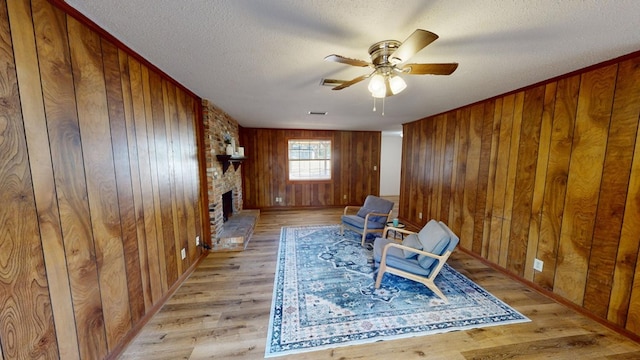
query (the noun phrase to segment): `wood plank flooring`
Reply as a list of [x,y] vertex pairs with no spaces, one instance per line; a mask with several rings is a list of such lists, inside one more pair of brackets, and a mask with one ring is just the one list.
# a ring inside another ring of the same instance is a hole
[[[121,355],[120,359],[263,359],[264,355],[276,262],[275,261],[281,226],[338,224],[342,208],[317,210],[263,211],[253,236],[245,252],[211,253]],[[626,338],[486,266],[463,252],[457,250],[449,260],[451,266],[530,318],[533,322],[374,343],[360,346],[341,347],[296,355],[284,356],[278,359],[368,359],[372,358],[439,359],[640,359],[640,344]]]

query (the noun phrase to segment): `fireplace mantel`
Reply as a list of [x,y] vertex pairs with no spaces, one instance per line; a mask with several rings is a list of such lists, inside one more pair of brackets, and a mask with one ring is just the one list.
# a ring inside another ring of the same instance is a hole
[[218,161],[222,164],[223,168],[223,174],[226,172],[230,164],[234,165],[234,170],[237,170],[239,165],[245,160],[248,158],[244,157],[238,157],[230,155],[216,155]]

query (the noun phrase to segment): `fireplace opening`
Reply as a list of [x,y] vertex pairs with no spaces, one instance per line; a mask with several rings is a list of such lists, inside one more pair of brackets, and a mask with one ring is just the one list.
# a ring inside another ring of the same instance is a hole
[[233,191],[228,191],[222,195],[222,201],[223,207],[222,205],[223,215],[223,221],[226,222],[233,214]]

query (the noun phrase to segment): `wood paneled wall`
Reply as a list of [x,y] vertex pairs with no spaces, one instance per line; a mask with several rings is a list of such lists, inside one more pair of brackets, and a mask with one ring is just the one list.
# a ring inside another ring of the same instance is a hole
[[[362,204],[366,196],[370,194],[379,195],[381,132],[353,131],[289,130],[240,128],[240,144],[245,147],[245,154],[248,158],[241,166],[243,174],[243,208],[298,207],[341,206],[349,204]],[[287,150],[289,138],[317,138],[332,140],[332,155],[333,177],[332,181],[305,184],[300,182],[290,183],[287,178]],[[275,203],[275,197],[282,197],[283,203]]]
[[[640,110],[640,54],[633,55],[519,91],[404,125],[403,160],[399,216],[419,227],[432,217],[447,222],[461,238],[461,246],[523,278],[530,281],[627,330],[640,335],[640,265],[638,255],[640,236],[640,134],[637,129]],[[544,261],[543,272],[533,272],[534,258]]]
[[[170,291],[202,255],[194,240],[202,231],[199,173],[196,152],[196,126],[198,98],[178,87],[83,24],[44,0],[0,0],[0,225],[0,359],[101,359],[114,354],[155,306],[159,307]],[[187,248],[187,259],[181,260],[181,248]]]

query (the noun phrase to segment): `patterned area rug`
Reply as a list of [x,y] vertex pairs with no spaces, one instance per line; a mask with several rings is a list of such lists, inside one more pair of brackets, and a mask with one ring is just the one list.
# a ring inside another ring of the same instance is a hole
[[360,236],[350,231],[345,231],[344,237],[339,236],[339,226],[311,226],[307,227],[282,227],[265,357],[271,357],[336,347],[483,327],[531,321],[450,267],[445,265],[435,282],[450,300],[447,305],[423,285],[394,275],[385,274],[381,288],[376,290],[374,286],[374,270],[371,250],[360,247]]

